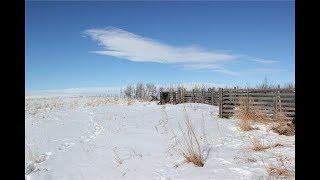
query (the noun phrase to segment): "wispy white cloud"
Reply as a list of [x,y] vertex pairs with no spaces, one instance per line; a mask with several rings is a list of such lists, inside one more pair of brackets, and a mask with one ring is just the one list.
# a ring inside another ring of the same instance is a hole
[[[225,68],[226,63],[233,63],[253,61],[262,64],[273,64],[279,62],[275,60],[268,60],[260,58],[251,57],[247,55],[237,55],[229,53],[220,53],[207,50],[199,47],[191,46],[174,46],[135,34],[116,28],[111,27],[103,29],[89,29],[84,31],[84,34],[90,37],[97,42],[102,48],[102,50],[96,51],[90,51],[98,54],[111,56],[136,62],[151,62],[168,64],[172,64],[190,70],[210,70],[232,76],[238,76],[240,73]],[[261,68],[260,70],[256,70],[256,72],[264,72]]]
[[[234,60],[238,57],[235,55],[224,53],[218,53],[202,49],[198,47],[192,46],[178,47],[165,44],[153,39],[148,38],[137,35],[117,28],[108,28],[104,29],[87,29],[84,33],[99,43],[99,45],[103,47],[103,50],[97,51],[92,51],[92,52],[104,55],[113,56],[119,58],[125,59],[136,62],[151,62],[171,64],[177,64],[183,67],[190,69],[204,69],[221,70],[221,66],[223,62]],[[218,72],[225,73],[222,71],[216,71]]]
[[227,75],[234,76],[239,76],[240,74],[240,73],[233,71],[225,69],[225,68],[218,64],[187,64],[183,65],[184,69],[193,70],[200,70],[207,69],[217,72]]
[[255,72],[268,73],[272,73],[283,72],[288,71],[286,69],[282,69],[270,68],[258,68],[254,69]]
[[240,74],[240,73],[233,71],[232,71],[222,68],[214,70],[217,72],[218,72],[228,75],[235,76],[239,76]]
[[254,59],[250,60],[252,61],[264,64],[272,64],[280,62],[276,60],[269,60],[257,58],[258,59]]
[[182,66],[186,69],[200,70],[203,69],[216,69],[221,68],[221,66],[216,64],[203,64],[199,63],[201,64],[186,64]]

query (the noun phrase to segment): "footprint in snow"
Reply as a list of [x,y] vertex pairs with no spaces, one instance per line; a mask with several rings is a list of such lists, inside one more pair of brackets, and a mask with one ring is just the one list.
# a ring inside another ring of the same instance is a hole
[[65,150],[70,148],[76,144],[72,142],[67,142],[66,143],[59,145],[61,146],[57,148],[60,150]]
[[158,174],[158,178],[156,179],[163,180],[170,180],[170,177],[167,176],[163,173],[165,173],[163,169],[160,169],[155,172],[156,174],[157,176]]

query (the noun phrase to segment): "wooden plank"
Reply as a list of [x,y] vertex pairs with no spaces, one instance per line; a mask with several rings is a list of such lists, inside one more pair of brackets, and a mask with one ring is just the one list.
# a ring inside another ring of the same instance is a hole
[[295,102],[281,102],[281,106],[288,106],[295,107]]
[[[236,113],[240,110],[232,109],[224,109],[223,108],[222,113]],[[259,110],[263,113],[270,114],[274,114],[274,111],[272,110]],[[295,112],[282,112],[283,114],[288,115],[295,115]]]
[[219,88],[219,97],[220,97],[219,101],[220,99],[219,104],[219,117],[222,118],[222,115],[223,111],[222,113],[223,105],[223,97],[222,99],[223,95],[223,89],[221,88]]
[[[264,93],[256,92],[249,92],[248,94],[251,96],[274,96],[278,94],[275,92]],[[245,95],[248,93],[245,91],[241,92],[224,92],[224,96],[231,96],[229,95],[240,96]],[[280,96],[287,97],[294,97],[295,95],[295,93],[280,93]]]
[[[250,97],[249,98],[250,101],[259,102],[265,101],[266,102],[273,102],[275,97],[258,97],[254,98]],[[223,100],[226,101],[238,101],[242,99],[245,99],[245,97],[241,98],[235,97],[223,97]],[[295,99],[287,98],[278,98],[284,103],[291,103],[295,102]]]
[[233,112],[233,113],[237,111],[234,109],[222,109],[222,113],[227,112]]
[[[273,97],[250,97],[249,95],[249,99],[252,100],[272,100],[275,98]],[[243,98],[243,99],[247,97],[246,96],[240,97],[231,96],[229,97],[223,97],[223,99],[226,99],[239,100]]]
[[229,91],[234,92],[248,92],[246,91],[253,92],[275,92],[279,90],[281,91],[279,92],[295,92],[294,90],[288,89],[280,89],[276,88],[268,89],[258,89],[250,88],[248,89],[224,89],[225,92]]
[[290,110],[295,111],[295,107],[288,107],[284,106],[284,108],[282,105],[281,109],[284,110],[289,111]]

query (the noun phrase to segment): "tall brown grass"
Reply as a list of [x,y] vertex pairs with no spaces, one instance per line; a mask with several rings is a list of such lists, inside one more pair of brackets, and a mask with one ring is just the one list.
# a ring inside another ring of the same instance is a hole
[[202,167],[204,166],[204,157],[202,151],[202,146],[200,143],[200,139],[196,131],[194,126],[190,120],[187,114],[185,114],[185,122],[184,120],[185,129],[180,128],[180,129],[182,133],[182,143],[180,144],[181,148],[179,149],[181,153],[187,162],[190,162],[194,164],[195,166]]
[[293,124],[287,120],[285,115],[281,112],[278,112],[274,114],[274,121],[275,123],[271,128],[272,131],[281,135],[291,136],[295,134],[295,128]]
[[235,114],[236,117],[240,119],[239,123],[238,124],[239,128],[243,131],[249,131],[257,129],[252,126],[252,123],[255,122],[266,124],[271,124],[271,130],[280,135],[282,135],[291,136],[295,134],[295,129],[293,124],[289,121],[288,121],[286,116],[283,112],[279,111],[274,113],[270,116],[269,116],[265,113],[252,105],[251,100],[246,98],[243,98],[239,99],[239,105]]
[[[252,105],[251,100],[246,98],[242,98],[240,99],[239,100],[239,106],[237,107],[238,109],[235,114],[235,116],[241,120],[247,121],[251,121],[263,123],[269,123],[271,120],[269,116],[268,118],[268,115]],[[249,123],[247,122],[246,122],[247,124]]]

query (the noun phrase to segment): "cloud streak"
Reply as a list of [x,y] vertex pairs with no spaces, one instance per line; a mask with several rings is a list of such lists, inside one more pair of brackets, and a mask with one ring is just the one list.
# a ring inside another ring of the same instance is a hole
[[275,60],[271,60],[259,59],[253,59],[250,61],[252,61],[264,64],[272,64],[277,63],[279,62]]
[[276,73],[288,71],[285,69],[279,69],[265,68],[258,68],[254,69],[255,72],[268,73]]
[[[98,43],[102,48],[102,50],[96,51],[91,51],[91,52],[103,55],[111,56],[135,62],[152,62],[157,63],[170,64],[190,70],[210,70],[227,75],[234,76],[240,75],[239,73],[225,68],[224,65],[230,62],[236,62],[233,60],[250,61],[262,64],[273,64],[279,62],[274,60],[268,60],[260,58],[256,58],[245,55],[236,55],[228,53],[220,53],[206,50],[199,47],[191,46],[172,46],[159,41],[128,32],[124,30],[112,27],[102,29],[89,29],[84,31],[84,35],[88,36]],[[266,71],[261,69],[255,72],[264,72]]]
[[[90,51],[98,54],[111,56],[136,62],[150,62],[170,64],[175,64],[179,65],[188,69],[210,69],[219,72],[223,73],[224,68],[221,67],[223,62],[231,61],[237,58],[237,56],[229,54],[223,53],[218,53],[205,50],[198,47],[190,46],[183,47],[179,47],[168,45],[152,39],[143,37],[117,28],[108,28],[104,29],[89,29],[84,32],[85,35],[87,35],[97,42],[104,49],[99,51]],[[234,75],[236,73],[230,73]]]

